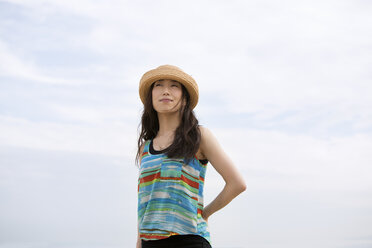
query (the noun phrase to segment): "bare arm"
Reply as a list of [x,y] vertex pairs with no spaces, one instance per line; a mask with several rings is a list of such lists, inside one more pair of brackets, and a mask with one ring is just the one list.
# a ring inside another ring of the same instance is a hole
[[141,241],[139,233],[138,224],[137,227],[138,232],[137,237],[136,248],[142,248]]
[[[139,224],[137,221],[137,237],[136,248],[142,248],[140,236],[139,231]],[[142,155],[144,148],[144,144],[143,144],[140,149],[140,153],[141,155],[139,159],[139,165],[140,167],[142,156]]]
[[209,161],[216,170],[223,178],[225,182],[225,185],[223,189],[215,199],[208,205],[204,209],[202,215],[206,221],[212,214],[226,206],[229,203],[237,196],[244,191],[245,191],[246,187],[245,181],[231,160],[224,151],[210,130],[204,127],[200,127],[201,135],[202,135],[200,147],[201,151],[205,158],[209,160]]
[[137,235],[136,248],[142,248],[141,240],[140,237],[139,228],[139,224],[137,221]]

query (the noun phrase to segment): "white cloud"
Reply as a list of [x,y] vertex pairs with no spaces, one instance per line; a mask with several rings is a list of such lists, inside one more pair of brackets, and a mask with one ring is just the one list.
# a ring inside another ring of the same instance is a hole
[[45,75],[44,73],[40,72],[39,68],[35,64],[30,61],[24,61],[24,59],[20,58],[11,52],[4,42],[0,41],[0,53],[2,54],[0,64],[0,76],[7,77],[13,77],[18,78],[40,82],[44,83],[59,84],[68,84],[72,82],[70,81]]
[[[131,116],[132,118],[139,116],[139,111],[134,108],[130,108],[128,105],[126,108],[109,107],[103,106],[91,107],[73,106],[66,104],[62,105],[53,104],[47,107],[57,116],[63,120],[67,121],[78,122],[82,126],[88,125],[94,123],[94,125],[99,124],[106,124],[110,122],[117,123],[125,117]],[[133,121],[130,122],[133,123]]]
[[[357,135],[342,137],[334,137],[327,139],[321,139],[301,134],[294,135],[290,135],[274,131],[260,131],[241,128],[227,129],[217,128],[215,132],[220,137],[222,145],[229,151],[239,167],[244,173],[248,181],[249,186],[256,189],[269,188],[267,189],[328,190],[361,190],[365,189],[372,190],[372,184],[368,177],[372,172],[370,165],[372,162],[372,155],[369,153],[372,148],[372,137],[367,135]],[[261,173],[266,176],[268,180],[251,176],[250,172],[255,173]]]
[[[81,77],[71,78],[58,74],[58,70],[55,70],[54,74],[51,72],[45,72],[49,69],[39,65],[32,61],[28,56],[24,55],[20,55],[13,52],[5,42],[0,40],[0,52],[2,55],[0,59],[0,76],[3,78],[2,81],[7,81],[8,78],[12,79],[28,81],[35,83],[61,85],[74,85],[85,84],[94,82],[91,78],[87,78],[83,79]],[[88,68],[84,68],[79,71],[82,72],[89,70],[95,72],[106,68],[105,67],[91,66]]]
[[0,128],[2,131],[0,135],[1,145],[5,146],[30,148],[46,150],[51,150],[85,152],[91,153],[120,156],[125,156],[132,157],[136,149],[135,147],[137,135],[137,127],[128,125],[124,122],[120,121],[91,124],[89,125],[58,123],[43,121],[36,122],[25,119],[0,116]]

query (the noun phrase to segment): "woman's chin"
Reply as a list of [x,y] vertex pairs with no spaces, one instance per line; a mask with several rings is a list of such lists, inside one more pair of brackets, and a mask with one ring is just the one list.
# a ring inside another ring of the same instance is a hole
[[171,108],[158,108],[160,109],[156,109],[154,110],[158,113],[165,114],[173,114],[179,112],[179,110],[175,110]]

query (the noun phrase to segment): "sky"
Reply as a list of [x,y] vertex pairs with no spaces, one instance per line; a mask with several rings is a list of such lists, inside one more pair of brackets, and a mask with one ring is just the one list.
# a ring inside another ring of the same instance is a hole
[[[138,82],[145,72],[165,63],[175,65],[192,75],[199,85],[200,97],[195,113],[200,123],[211,130],[246,180],[247,190],[209,220],[213,248],[311,248],[372,248],[372,69],[372,2],[363,0],[281,1],[268,0],[232,1],[179,1],[161,0],[157,1],[27,0],[0,0],[0,248],[118,248],[135,247],[136,237],[137,183],[138,169],[134,162],[142,104],[138,95]],[[206,204],[213,200],[225,185],[222,177],[208,164],[204,195]]]

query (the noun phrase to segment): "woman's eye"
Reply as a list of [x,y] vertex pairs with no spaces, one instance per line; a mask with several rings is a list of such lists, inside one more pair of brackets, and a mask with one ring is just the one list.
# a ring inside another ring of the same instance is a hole
[[172,87],[178,87],[178,85],[174,84],[173,83]]

